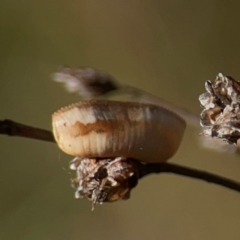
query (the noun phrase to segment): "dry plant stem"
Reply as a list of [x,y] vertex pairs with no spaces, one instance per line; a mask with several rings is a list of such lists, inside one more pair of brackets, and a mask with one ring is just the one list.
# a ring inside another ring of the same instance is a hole
[[143,177],[149,174],[154,173],[175,173],[175,174],[189,177],[206,181],[210,183],[213,183],[231,189],[235,191],[240,192],[240,183],[237,182],[227,178],[211,173],[209,173],[205,171],[198,170],[191,168],[169,163],[160,163],[154,164],[156,163],[149,163],[151,164],[146,164],[143,170],[143,175],[140,177]]
[[[141,164],[139,163],[140,178],[153,173],[175,173],[175,174],[189,177],[206,181],[210,183],[214,183],[221,186],[231,189],[235,191],[240,192],[240,183],[234,181],[214,174],[178,165],[169,163],[157,163]],[[0,134],[3,134],[11,136],[16,136],[29,138],[51,142],[55,142],[51,131],[46,130],[28,126],[9,120],[0,121]]]
[[0,134],[3,134],[11,136],[16,136],[30,138],[45,141],[55,142],[52,132],[45,130],[29,126],[6,119],[7,120],[0,121]]

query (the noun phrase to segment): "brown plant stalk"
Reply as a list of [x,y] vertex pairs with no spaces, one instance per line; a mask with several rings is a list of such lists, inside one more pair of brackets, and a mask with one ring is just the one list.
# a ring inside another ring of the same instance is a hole
[[[240,192],[240,183],[224,177],[211,173],[175,164],[169,163],[153,163],[143,164],[139,162],[139,179],[150,174],[167,173],[173,173],[179,175],[196,179],[202,180],[222,186],[235,191]],[[52,132],[47,130],[42,129],[26,125],[9,120],[0,121],[0,134],[11,136],[15,136],[28,138],[45,141],[51,142],[55,142]]]

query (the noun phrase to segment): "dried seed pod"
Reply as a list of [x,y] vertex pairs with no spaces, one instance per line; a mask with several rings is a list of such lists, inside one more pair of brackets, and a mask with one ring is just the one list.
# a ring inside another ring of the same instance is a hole
[[131,191],[137,184],[140,176],[139,171],[141,168],[141,163],[135,160],[126,158],[119,157],[106,159],[95,159],[83,158],[83,159],[76,157],[70,163],[70,168],[76,171],[77,177],[72,180],[72,186],[76,189],[75,194],[75,198],[86,198],[92,202],[92,210],[95,204],[101,204],[104,202],[111,202],[119,200],[128,199]]
[[58,146],[65,152],[70,155],[77,156],[83,158],[98,158],[121,157],[131,158],[146,162],[165,162],[175,154],[181,142],[185,128],[185,122],[177,115],[165,109],[155,105],[129,102],[105,101],[100,101],[93,100],[89,101],[84,101],[65,107],[54,113],[52,117],[53,131]]
[[203,133],[208,136],[214,137],[225,140],[226,142],[236,144],[240,136],[240,81],[235,80],[231,77],[224,76],[223,74],[219,73],[214,81],[212,83],[210,80],[206,81],[205,86],[207,91],[199,96],[199,100],[204,109],[203,110],[200,116],[200,122],[203,128]]

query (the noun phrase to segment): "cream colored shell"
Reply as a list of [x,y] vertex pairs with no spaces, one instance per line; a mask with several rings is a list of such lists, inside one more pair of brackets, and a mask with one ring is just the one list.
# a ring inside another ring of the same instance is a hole
[[185,130],[185,124],[184,120],[174,113],[155,105],[130,102],[124,102],[97,100],[83,101],[61,109],[53,114],[52,119],[53,132],[58,146],[66,153],[70,155],[82,157],[127,157],[146,162],[164,162],[174,155],[179,147]]

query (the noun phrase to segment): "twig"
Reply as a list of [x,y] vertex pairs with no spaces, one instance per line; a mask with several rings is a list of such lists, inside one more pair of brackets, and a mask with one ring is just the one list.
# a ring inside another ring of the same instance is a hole
[[192,168],[181,166],[176,164],[168,163],[151,163],[145,165],[144,170],[142,177],[152,173],[175,173],[175,174],[189,177],[206,181],[210,183],[214,183],[233,190],[239,192],[240,192],[240,183],[237,182],[232,180],[215,174],[204,171],[198,170]]
[[55,142],[52,132],[45,130],[29,126],[6,119],[7,120],[0,121],[0,134],[3,134],[11,136],[16,136],[30,138],[45,141]]
[[[140,178],[153,173],[175,173],[175,174],[193,178],[207,181],[208,182],[217,184],[235,191],[240,192],[240,183],[234,181],[230,179],[225,178],[221,176],[195,169],[174,164],[168,163],[152,163],[148,164],[142,164],[138,166],[141,166],[140,172],[141,172]],[[51,142],[55,142],[53,135],[51,131],[46,130],[25,125],[9,120],[0,121],[0,134],[3,134],[11,136],[16,136],[29,138]]]

